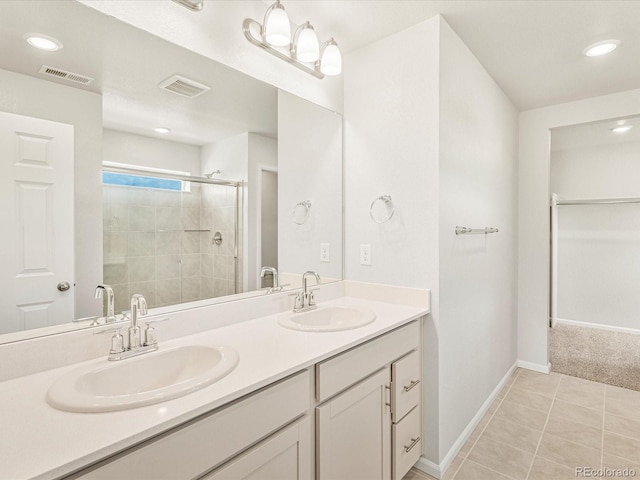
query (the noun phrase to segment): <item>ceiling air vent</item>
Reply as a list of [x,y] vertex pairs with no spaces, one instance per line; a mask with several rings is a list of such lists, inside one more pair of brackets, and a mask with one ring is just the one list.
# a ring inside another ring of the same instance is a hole
[[198,82],[179,75],[175,75],[159,83],[159,87],[182,96],[192,98],[200,95],[210,90],[211,88]]
[[54,77],[60,79],[62,79],[85,85],[89,84],[95,79],[90,77],[61,69],[44,65],[43,64],[38,73],[40,73]]

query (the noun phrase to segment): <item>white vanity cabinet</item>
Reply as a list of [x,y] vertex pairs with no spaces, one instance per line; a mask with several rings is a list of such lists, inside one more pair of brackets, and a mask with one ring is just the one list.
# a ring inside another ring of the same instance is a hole
[[67,478],[86,480],[169,480],[188,479],[211,480],[340,480],[362,479],[373,480],[400,480],[418,459],[421,452],[421,387],[420,321],[413,321],[328,359],[224,406],[141,443]]
[[[268,454],[262,453],[277,445],[276,450],[282,446],[277,436],[269,437],[297,418],[305,416],[310,407],[310,373],[305,370],[211,413],[204,415],[132,448],[70,478],[88,480],[171,480],[199,478],[231,459],[253,445],[263,441],[262,446],[270,446],[254,455],[237,470],[250,472],[249,463],[253,462],[254,469],[260,469],[260,461],[266,467],[269,462]],[[310,439],[306,439],[296,447],[300,462],[307,462],[307,467],[300,469],[300,476],[281,478],[307,480],[310,469]],[[296,431],[299,436],[305,432],[304,425]],[[233,478],[253,478],[248,474]],[[227,478],[223,476],[213,476],[217,479]]]
[[316,365],[316,401],[321,402],[316,408],[316,480],[339,480],[364,477],[368,480],[400,480],[417,461],[421,452],[421,394],[419,384],[421,379],[420,330],[419,322],[413,322]]
[[246,452],[240,455],[212,473],[202,478],[202,480],[311,480],[311,464],[310,425],[309,416],[304,417]]
[[332,479],[336,480],[345,479],[389,480],[391,476],[391,420],[386,391],[390,381],[389,369],[385,368],[320,406],[316,408],[317,442],[317,478],[324,480]]

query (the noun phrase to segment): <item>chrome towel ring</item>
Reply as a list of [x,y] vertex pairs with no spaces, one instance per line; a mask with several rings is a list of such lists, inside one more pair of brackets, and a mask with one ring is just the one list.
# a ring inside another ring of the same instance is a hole
[[383,195],[374,199],[370,206],[370,216],[372,220],[376,223],[381,224],[386,222],[390,220],[393,216],[395,212],[395,207],[394,207],[391,195]]

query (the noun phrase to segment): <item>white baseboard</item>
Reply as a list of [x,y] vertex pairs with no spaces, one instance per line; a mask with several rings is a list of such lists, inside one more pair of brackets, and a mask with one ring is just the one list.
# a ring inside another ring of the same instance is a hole
[[438,479],[442,478],[459,452],[471,435],[496,398],[499,393],[504,387],[519,364],[517,361],[508,371],[497,385],[450,449],[440,464],[436,464],[423,457],[421,457],[414,467]]
[[413,466],[417,469],[421,471],[426,473],[431,476],[439,479],[442,478],[443,474],[440,469],[440,466],[422,456],[421,456],[417,463]]
[[631,334],[640,335],[640,329],[638,329],[601,324],[579,321],[575,320],[563,319],[557,318],[557,324],[561,324],[565,325],[585,327],[590,328],[609,331],[627,333]]
[[530,362],[519,360],[517,362],[517,367],[538,372],[548,374],[551,372],[551,364],[549,363],[546,365],[537,364]]

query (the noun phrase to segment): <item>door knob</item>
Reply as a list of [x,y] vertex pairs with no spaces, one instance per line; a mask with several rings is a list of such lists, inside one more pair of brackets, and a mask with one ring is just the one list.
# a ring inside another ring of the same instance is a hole
[[64,292],[68,291],[71,287],[69,283],[65,281],[58,283],[57,288],[60,292]]

